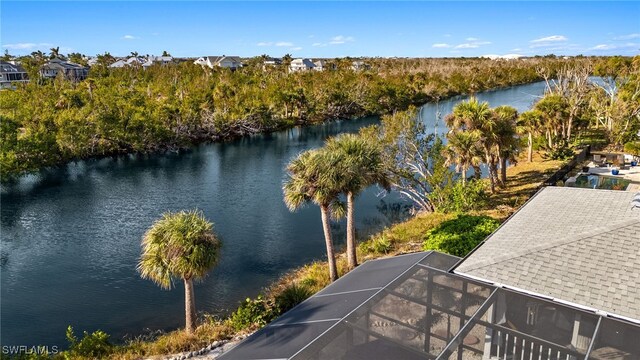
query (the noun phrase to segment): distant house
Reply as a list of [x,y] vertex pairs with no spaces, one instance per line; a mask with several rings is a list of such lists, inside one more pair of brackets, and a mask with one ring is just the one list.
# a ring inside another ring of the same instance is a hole
[[318,60],[314,62],[314,66],[315,65],[313,69],[317,71],[324,71],[326,68],[326,61],[322,60]]
[[29,81],[27,73],[22,66],[15,62],[0,61],[0,89],[15,89],[15,83],[25,83]]
[[359,61],[353,61],[351,67],[351,69],[355,71],[366,70],[370,69],[370,66],[363,61],[357,60]]
[[266,58],[263,62],[263,68],[267,67],[268,66],[278,66],[282,64],[282,60],[279,58]]
[[64,77],[70,80],[78,81],[83,80],[87,77],[88,73],[88,68],[81,65],[63,60],[59,58],[56,58],[51,60],[40,68],[40,75],[44,78],[54,78],[58,76],[61,72],[64,76]]
[[308,59],[298,58],[300,59],[296,59],[292,60],[289,69],[290,72],[307,71],[314,69],[316,65],[309,59]]
[[128,66],[137,66],[142,65],[148,61],[144,59],[144,58],[132,56],[125,60],[126,59],[121,59],[117,61],[110,65],[108,66],[111,68],[120,68]]
[[87,65],[91,67],[92,66],[96,65],[98,62],[98,58],[96,57],[92,57],[87,60]]
[[229,68],[227,69],[235,70],[242,67],[242,62],[238,56],[228,56],[225,55],[221,56],[212,56],[200,57],[193,63],[202,66],[206,66],[212,69],[216,67]]
[[110,65],[109,64],[109,68],[121,68],[127,66],[126,60],[120,59]]
[[157,56],[151,55],[147,57],[146,61],[143,61],[141,65],[142,65],[143,68],[147,68],[155,64],[164,65],[168,64],[173,62],[173,57],[169,56]]

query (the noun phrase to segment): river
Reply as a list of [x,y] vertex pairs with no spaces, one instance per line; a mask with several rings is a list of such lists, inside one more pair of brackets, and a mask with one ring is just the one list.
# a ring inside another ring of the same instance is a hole
[[[184,326],[184,294],[181,282],[173,291],[162,290],[151,282],[140,278],[135,269],[140,252],[140,240],[145,231],[163,212],[199,208],[212,221],[224,244],[219,265],[195,289],[197,310],[216,313],[234,309],[243,298],[253,296],[284,272],[314,260],[326,258],[319,209],[315,206],[309,206],[295,213],[289,212],[283,203],[281,187],[286,164],[301,151],[321,146],[327,137],[346,132],[356,132],[361,127],[379,123],[377,117],[334,122],[249,137],[225,143],[205,144],[181,153],[158,155],[133,155],[98,160],[73,162],[61,168],[22,178],[19,183],[2,189],[0,225],[0,275],[1,279],[0,342],[4,345],[44,345],[66,347],[65,328],[71,324],[77,332],[103,330],[119,342],[125,335],[136,336],[150,329],[169,330]],[[363,238],[403,218],[408,204],[392,193],[381,199],[378,188],[369,188],[356,200],[356,222],[359,237]],[[524,112],[543,91],[545,83],[535,83],[477,94],[480,100],[489,102],[491,106],[510,105]],[[443,134],[446,130],[443,124],[435,124],[436,111],[445,116],[464,96],[422,106],[420,114],[429,127]],[[336,243],[344,243],[345,223],[339,222],[333,225]]]

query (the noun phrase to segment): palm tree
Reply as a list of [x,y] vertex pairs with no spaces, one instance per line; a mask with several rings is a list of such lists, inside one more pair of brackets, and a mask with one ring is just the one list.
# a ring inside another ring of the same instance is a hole
[[54,47],[56,48],[50,48],[50,59],[54,59],[59,57],[60,56],[59,51],[59,47]]
[[335,154],[334,156],[343,158],[340,163],[341,171],[341,177],[344,184],[342,191],[346,194],[347,204],[347,254],[349,269],[358,266],[355,242],[354,198],[365,189],[373,184],[377,184],[388,189],[390,185],[382,154],[382,150],[377,146],[372,143],[367,141],[364,137],[353,134],[343,134],[328,140],[326,144],[326,150]]
[[518,119],[517,128],[518,132],[522,134],[526,133],[528,138],[527,145],[528,146],[527,157],[528,162],[532,162],[533,152],[533,135],[538,134],[541,126],[542,120],[542,114],[537,110],[531,110],[522,113]]
[[282,58],[282,65],[287,66],[289,66],[293,58],[291,54],[287,53]]
[[338,277],[329,219],[331,214],[340,208],[338,198],[344,186],[340,182],[339,174],[341,158],[323,149],[305,151],[287,165],[287,178],[283,184],[284,202],[290,210],[294,211],[311,201],[320,207],[329,267],[329,273],[331,281],[335,281]]
[[470,167],[474,167],[474,176],[479,177],[480,173],[479,166],[482,161],[481,154],[478,145],[480,138],[480,134],[478,130],[474,130],[472,131],[454,131],[447,134],[448,143],[446,146],[445,151],[446,165],[456,165],[456,171],[460,172],[462,176],[462,180],[463,186],[466,182],[466,175]]
[[142,242],[142,253],[137,268],[142,278],[149,279],[165,289],[171,289],[175,278],[183,280],[185,288],[185,303],[186,329],[187,333],[193,333],[196,321],[195,302],[193,280],[203,278],[211,268],[217,264],[221,245],[220,241],[213,231],[213,225],[206,220],[202,212],[195,210],[173,213],[169,212],[164,214],[160,220],[156,221],[143,237]]
[[455,106],[452,113],[444,119],[447,125],[453,132],[460,131],[472,131],[477,130],[480,137],[479,143],[489,170],[489,176],[492,193],[495,193],[495,186],[499,181],[497,171],[497,155],[495,149],[496,140],[495,125],[495,119],[491,110],[487,102],[480,103],[476,98],[472,97],[469,101],[460,103]]
[[518,115],[518,113],[516,109],[510,106],[500,106],[494,109],[495,125],[494,129],[496,150],[500,167],[500,185],[504,187],[506,184],[507,175],[506,177],[507,160],[513,163],[516,161],[516,156],[519,149],[519,141],[517,137],[516,126]]
[[487,102],[480,103],[474,96],[466,102],[458,103],[453,109],[453,113],[446,117],[445,121],[448,127],[452,129],[460,129],[469,130],[482,129],[491,116],[491,110]]

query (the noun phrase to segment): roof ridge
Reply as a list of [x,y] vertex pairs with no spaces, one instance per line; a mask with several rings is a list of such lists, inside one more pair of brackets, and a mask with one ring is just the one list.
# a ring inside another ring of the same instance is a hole
[[523,249],[503,255],[494,257],[490,260],[483,260],[472,265],[466,269],[459,272],[464,273],[500,263],[537,252],[572,243],[593,237],[611,231],[615,228],[625,227],[633,224],[640,223],[640,218],[633,218],[631,219],[625,219],[611,223],[605,226],[600,226],[566,237],[561,237],[549,242],[539,243],[531,247]]

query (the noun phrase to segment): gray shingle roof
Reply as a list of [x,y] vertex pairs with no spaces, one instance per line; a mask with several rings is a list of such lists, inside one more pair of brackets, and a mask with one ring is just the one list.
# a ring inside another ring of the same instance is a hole
[[464,274],[611,313],[617,315],[640,320],[640,274],[640,209],[632,209],[631,203],[635,194],[631,192],[559,187],[547,187],[539,193],[455,269],[456,273]]

